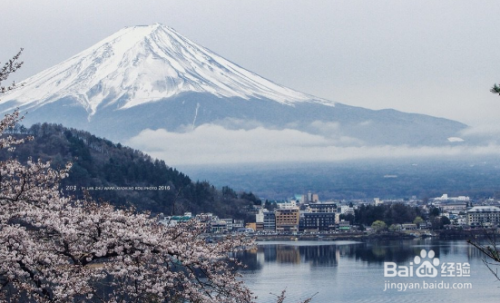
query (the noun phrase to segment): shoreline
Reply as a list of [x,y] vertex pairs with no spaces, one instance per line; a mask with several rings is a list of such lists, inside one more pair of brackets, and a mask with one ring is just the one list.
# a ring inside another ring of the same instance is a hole
[[308,235],[299,234],[295,235],[254,235],[255,240],[260,242],[271,241],[325,241],[348,240],[360,241],[371,240],[395,240],[399,239],[403,240],[428,238],[443,239],[475,239],[488,237],[495,234],[498,235],[497,231],[489,230],[465,230],[461,231],[455,230],[445,230],[441,231],[437,231],[432,233],[414,233],[410,234],[406,233],[393,233],[367,234],[362,232],[356,233],[330,234],[312,235],[308,234]]

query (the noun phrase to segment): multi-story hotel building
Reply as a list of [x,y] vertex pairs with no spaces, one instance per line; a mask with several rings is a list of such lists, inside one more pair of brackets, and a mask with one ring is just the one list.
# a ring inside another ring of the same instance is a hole
[[471,209],[467,211],[467,224],[471,226],[471,227],[476,226],[482,226],[487,227],[496,226],[500,225],[500,208],[495,206],[476,206],[471,208]]
[[279,232],[298,232],[299,228],[300,213],[298,208],[286,208],[282,209],[275,209],[276,231]]

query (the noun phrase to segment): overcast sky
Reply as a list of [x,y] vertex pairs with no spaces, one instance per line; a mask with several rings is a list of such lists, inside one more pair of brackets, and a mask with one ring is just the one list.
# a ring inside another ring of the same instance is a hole
[[276,82],[297,90],[342,103],[374,109],[391,108],[453,119],[478,127],[499,128],[500,97],[487,92],[494,82],[500,82],[500,40],[498,36],[500,25],[500,6],[497,1],[399,1],[355,1],[223,0],[172,1],[162,0],[98,0],[75,1],[61,0],[31,0],[15,1],[7,0],[2,2],[0,61],[4,62],[21,47],[25,48],[23,69],[14,78],[19,81],[74,55],[125,26],[159,22],[174,28],[181,34],[245,68]]

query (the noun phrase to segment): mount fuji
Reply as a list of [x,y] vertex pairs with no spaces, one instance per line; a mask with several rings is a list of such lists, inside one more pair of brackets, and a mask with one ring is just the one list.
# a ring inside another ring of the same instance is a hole
[[276,130],[290,129],[338,139],[339,144],[372,145],[447,145],[457,141],[460,133],[467,125],[458,122],[424,115],[404,113],[389,109],[376,111],[337,103],[293,90],[272,82],[233,63],[184,37],[171,28],[160,24],[126,27],[74,56],[23,81],[23,86],[3,96],[0,102],[0,111],[5,113],[17,108],[27,113],[24,123],[28,125],[39,122],[61,123],[66,126],[86,130],[113,140],[123,141],[137,135],[145,129],[165,129],[171,132],[186,132],[206,124],[220,125],[227,129],[253,129],[259,127]]

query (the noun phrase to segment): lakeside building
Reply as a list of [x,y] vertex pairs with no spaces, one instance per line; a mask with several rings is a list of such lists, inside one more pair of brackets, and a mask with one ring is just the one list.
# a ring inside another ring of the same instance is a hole
[[179,223],[186,222],[192,219],[192,214],[191,212],[187,212],[182,216],[169,216],[162,218],[164,219],[159,220],[159,224],[160,223],[167,226],[174,226],[178,224]]
[[226,221],[218,220],[220,221],[216,221],[210,222],[210,232],[213,233],[225,233],[228,231],[226,223]]
[[467,224],[472,227],[487,227],[498,226],[500,223],[500,208],[495,206],[475,206],[470,209],[466,212],[467,216]]
[[234,220],[233,221],[233,230],[240,229],[240,228],[244,228],[245,226],[244,220],[240,219],[236,219]]
[[264,211],[263,209],[259,209],[258,213],[254,216],[256,216],[256,221],[254,222],[259,223],[263,223],[264,221]]
[[263,227],[265,231],[276,231],[276,218],[275,213],[270,211],[266,211],[265,213],[264,211],[264,222]]
[[296,207],[294,208],[282,208],[275,210],[276,231],[281,232],[298,232],[299,228],[300,216],[300,210]]
[[247,222],[245,228],[248,229],[252,229],[252,231],[256,231],[257,229],[257,223],[253,222],[249,222],[248,224]]
[[317,231],[326,231],[335,229],[336,219],[336,213],[332,212],[310,212],[301,214],[300,219],[299,226],[299,230],[308,232]]
[[[340,223],[340,210],[335,202],[321,202],[306,204],[304,210],[302,211],[291,203],[281,202],[279,208],[273,211],[261,210],[256,215],[256,224],[257,230],[284,232],[311,231],[325,231],[335,229],[335,225]],[[346,213],[353,213],[353,207],[346,206]]]
[[260,230],[269,231],[276,231],[276,217],[274,211],[270,211],[263,209],[261,209],[256,215],[256,222],[255,220],[256,227],[255,231],[262,231]]
[[306,212],[319,213],[336,213],[337,211],[337,206],[335,202],[323,202],[319,203],[316,203],[307,205],[306,208]]
[[263,222],[259,222],[257,223],[256,221],[256,227],[255,231],[263,231],[264,229],[264,224]]
[[401,224],[402,231],[403,230],[417,230],[418,228],[416,224],[410,223],[403,223],[405,224]]
[[221,221],[224,221],[226,225],[226,230],[228,231],[232,231],[233,229],[233,219],[231,218],[223,218],[225,219],[221,219]]
[[219,221],[218,216],[216,216],[211,213],[200,213],[202,214],[198,214],[195,216],[195,220],[201,223],[208,223],[212,221]]
[[351,224],[347,221],[342,221],[340,222],[339,222],[338,226],[338,230],[344,232],[349,232],[352,228]]
[[264,230],[264,209],[262,208],[260,208],[255,216],[256,216],[255,225],[256,223],[255,230],[256,231],[260,231]]

